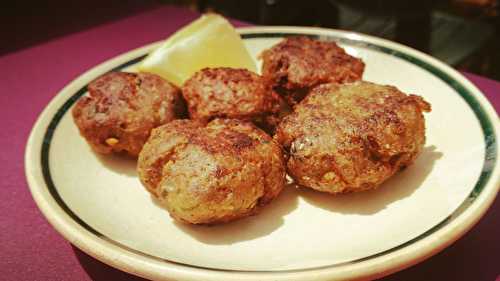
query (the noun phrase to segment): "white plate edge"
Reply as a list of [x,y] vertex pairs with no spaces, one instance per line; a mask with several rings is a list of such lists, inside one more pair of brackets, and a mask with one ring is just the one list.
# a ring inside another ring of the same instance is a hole
[[[27,143],[25,157],[25,171],[31,192],[37,204],[51,224],[69,241],[90,255],[106,263],[130,273],[151,279],[179,278],[185,280],[216,280],[225,279],[250,280],[285,280],[307,279],[312,275],[319,280],[333,278],[337,279],[367,277],[380,277],[410,266],[438,252],[454,242],[477,223],[492,203],[500,187],[500,168],[497,162],[490,179],[474,203],[459,216],[450,223],[429,236],[403,248],[389,254],[354,264],[349,264],[344,266],[300,271],[296,272],[277,272],[261,273],[208,270],[168,263],[168,270],[165,266],[167,263],[151,259],[132,253],[96,237],[83,234],[88,232],[72,220],[58,205],[50,196],[46,189],[36,190],[37,181],[28,164],[30,155],[36,155],[36,163],[40,162],[39,153],[35,153],[33,147],[37,146],[39,152],[41,148],[41,140],[36,144],[35,136],[39,134],[43,136],[50,120],[41,118],[60,107],[66,100],[67,92],[73,88],[78,89],[89,82],[94,72],[100,72],[114,67],[145,53],[162,42],[160,41],[130,51],[98,65],[79,76],[60,91],[45,108],[39,116],[33,128]],[[319,28],[295,27],[246,27],[237,29],[243,33],[264,32],[276,33],[285,32],[332,35],[343,37],[356,36],[369,42],[400,50],[436,66],[458,81],[473,94],[492,122],[495,136],[499,137],[499,122],[493,122],[499,118],[492,106],[476,87],[458,72],[436,59],[400,44],[383,39],[357,33]],[[39,176],[44,186],[43,177],[39,170]],[[50,212],[55,206],[57,214]],[[411,251],[414,255],[404,254]],[[497,160],[500,154],[497,148]],[[63,214],[58,218],[57,213]]]

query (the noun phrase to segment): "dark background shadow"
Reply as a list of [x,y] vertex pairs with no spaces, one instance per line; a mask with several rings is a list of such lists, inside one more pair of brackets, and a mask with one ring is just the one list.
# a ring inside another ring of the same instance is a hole
[[442,153],[437,151],[435,146],[430,146],[423,149],[422,153],[417,159],[414,164],[395,175],[376,189],[362,192],[345,194],[335,196],[316,191],[306,188],[299,188],[299,195],[309,203],[329,211],[341,213],[367,215],[374,214],[383,209],[388,205],[394,202],[411,195],[422,183],[431,172],[435,163],[442,157]]
[[0,46],[0,55],[5,54],[42,43],[50,40],[133,15],[169,4],[181,6],[200,12],[215,11],[225,16],[259,25],[284,25],[317,26],[361,32],[396,41],[426,52],[460,69],[496,79],[500,79],[500,7],[498,0],[431,0],[411,1],[385,0],[318,0],[314,1],[288,0],[261,0],[245,1],[223,0],[82,0],[74,1],[52,0],[40,0],[38,1],[3,1],[0,11],[0,35],[2,39]]
[[223,0],[186,0],[182,2],[195,2],[199,11],[215,11],[229,17],[260,25],[283,25],[316,26],[355,31],[380,37],[405,44],[425,52],[449,64],[464,70],[499,80],[500,78],[500,9],[500,2],[496,0],[429,0],[411,1],[389,0],[319,0],[313,1],[291,0],[263,0],[245,1]]
[[[2,44],[0,44],[0,55],[45,42],[55,38],[90,28],[97,25],[118,20],[122,18],[140,13],[154,8],[160,6],[161,1],[157,0],[108,0],[104,1],[96,0],[75,1],[53,0],[42,0],[40,1],[2,1],[2,6],[0,9],[0,33],[2,40]],[[89,42],[89,46],[92,46],[92,42]]]
[[117,154],[101,155],[94,152],[97,159],[107,168],[115,173],[125,175],[131,177],[138,177],[137,168],[136,170],[137,164],[137,158],[135,158],[125,154]]
[[176,225],[184,232],[201,242],[208,244],[232,244],[244,241],[252,240],[270,234],[284,224],[284,216],[297,208],[298,204],[298,198],[297,189],[292,186],[286,186],[279,196],[267,206],[266,206],[256,215],[226,224],[213,226],[203,226],[189,225],[176,222]]

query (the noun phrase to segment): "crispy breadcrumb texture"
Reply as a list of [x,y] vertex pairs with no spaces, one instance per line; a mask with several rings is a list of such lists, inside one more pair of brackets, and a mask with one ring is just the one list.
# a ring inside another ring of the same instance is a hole
[[138,169],[141,182],[166,208],[174,219],[183,222],[195,224],[214,224],[226,222],[254,214],[263,206],[267,204],[279,194],[285,183],[285,164],[280,146],[269,136],[251,123],[233,119],[216,119],[206,124],[190,120],[176,120],[153,130],[152,134],[139,156]]
[[91,82],[88,86],[89,95],[79,99],[72,111],[73,118],[81,134],[96,152],[106,154],[117,152],[125,152],[136,157],[149,136],[152,129],[185,115],[185,105],[179,88],[156,75],[147,73],[112,72],[102,76]]
[[407,95],[392,86],[385,86],[362,81],[341,85],[333,83],[318,86],[301,102],[294,108],[294,112],[286,117],[278,127],[275,139],[284,147],[288,154],[287,170],[297,183],[321,191],[332,193],[340,193],[374,189],[402,168],[412,164],[421,151],[425,143],[425,121],[422,113],[431,111],[431,106],[423,98],[415,95]]
[[259,57],[263,60],[262,69],[262,75],[275,91],[282,95],[290,105],[294,105],[304,98],[313,87],[325,83],[345,83],[361,80],[365,65],[361,59],[352,56],[346,53],[344,49],[340,47],[334,42],[317,40],[306,37],[289,37],[279,43],[271,48],[264,51]]
[[207,122],[216,118],[229,118],[250,121],[263,128],[269,128],[273,130],[276,124],[269,120],[273,120],[279,116],[281,98],[267,85],[262,77],[252,72],[245,69],[240,69],[221,67],[219,68],[206,68],[197,72],[189,79],[184,84],[182,88],[183,95],[187,102],[190,118],[199,121]]

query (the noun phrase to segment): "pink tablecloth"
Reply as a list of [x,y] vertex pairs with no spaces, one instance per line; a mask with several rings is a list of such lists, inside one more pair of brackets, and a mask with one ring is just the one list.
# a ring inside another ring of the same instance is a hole
[[[26,140],[33,124],[44,107],[63,86],[91,67],[128,50],[165,38],[181,26],[193,20],[197,15],[187,10],[167,6],[153,9],[131,17],[76,33],[36,46],[0,57],[0,75],[2,83],[0,98],[0,141],[2,170],[0,180],[0,227],[0,280],[133,280],[138,278],[108,267],[74,248],[52,229],[38,210],[28,190],[23,171],[23,158]],[[388,277],[384,280],[467,280],[488,281],[495,280],[500,273],[500,202],[498,199],[477,226],[455,244],[436,256],[416,266]],[[482,90],[499,111],[500,107],[500,83],[470,74],[465,75]]]

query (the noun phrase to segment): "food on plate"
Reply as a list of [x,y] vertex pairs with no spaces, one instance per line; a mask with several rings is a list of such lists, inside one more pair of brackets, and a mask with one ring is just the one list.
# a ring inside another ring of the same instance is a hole
[[393,87],[361,81],[365,65],[360,59],[351,56],[335,43],[303,37],[289,37],[262,53],[262,76],[257,74],[254,62],[234,28],[221,16],[210,14],[203,16],[175,34],[145,58],[138,67],[140,73],[112,72],[101,76],[88,85],[89,95],[81,98],[73,109],[74,120],[82,135],[96,152],[102,153],[125,152],[139,158],[137,167],[141,183],[177,221],[193,224],[215,224],[227,222],[254,214],[280,194],[285,184],[286,171],[300,185],[333,194],[373,189],[416,159],[425,144],[425,121],[422,113],[431,111],[430,105],[420,96],[406,94]]
[[334,82],[339,83],[352,82],[361,79],[365,66],[361,59],[352,56],[348,54],[334,42],[330,42],[317,40],[306,37],[289,37],[279,43],[271,48],[264,51],[260,57],[263,61],[262,68],[262,76],[272,85],[273,89],[283,96],[290,105],[294,105],[304,98],[311,89],[320,84]]
[[254,72],[258,71],[257,70],[255,63],[243,43],[239,35],[234,28],[227,20],[220,16],[215,14],[206,14],[180,30],[170,37],[158,48],[151,53],[140,63],[139,68],[142,71],[155,73],[179,86],[180,86],[197,71],[206,67],[223,67],[244,68]]
[[143,73],[110,72],[91,82],[88,86],[89,95],[81,98],[76,104],[72,111],[74,120],[82,135],[96,152],[107,154],[114,152],[125,152],[136,157],[149,136],[151,129],[183,116],[185,112],[185,106],[180,89],[155,74]]
[[205,68],[197,72],[189,79],[185,83],[182,88],[182,93],[187,103],[190,117],[191,119],[206,122],[216,118],[231,118],[252,121],[256,124],[267,128],[276,126],[276,121],[273,121],[269,124],[265,123],[267,119],[273,120],[278,117],[280,106],[280,98],[264,81],[262,77],[252,72],[245,69],[225,68]]
[[422,98],[415,95],[407,95],[392,86],[384,86],[362,81],[349,84],[340,85],[335,83],[324,84],[314,88],[308,96],[294,107],[294,112],[286,117],[278,127],[275,138],[288,152],[287,170],[297,183],[316,190],[331,193],[341,193],[374,189],[396,172],[412,163],[420,153],[425,143],[425,121],[422,113],[431,111],[431,106]]
[[193,224],[215,224],[230,221],[253,214],[279,194],[285,183],[285,167],[281,148],[270,137],[251,123],[233,119],[216,119],[206,124],[190,120],[176,120],[153,130],[138,159],[138,169],[141,182],[166,208],[175,220]]

